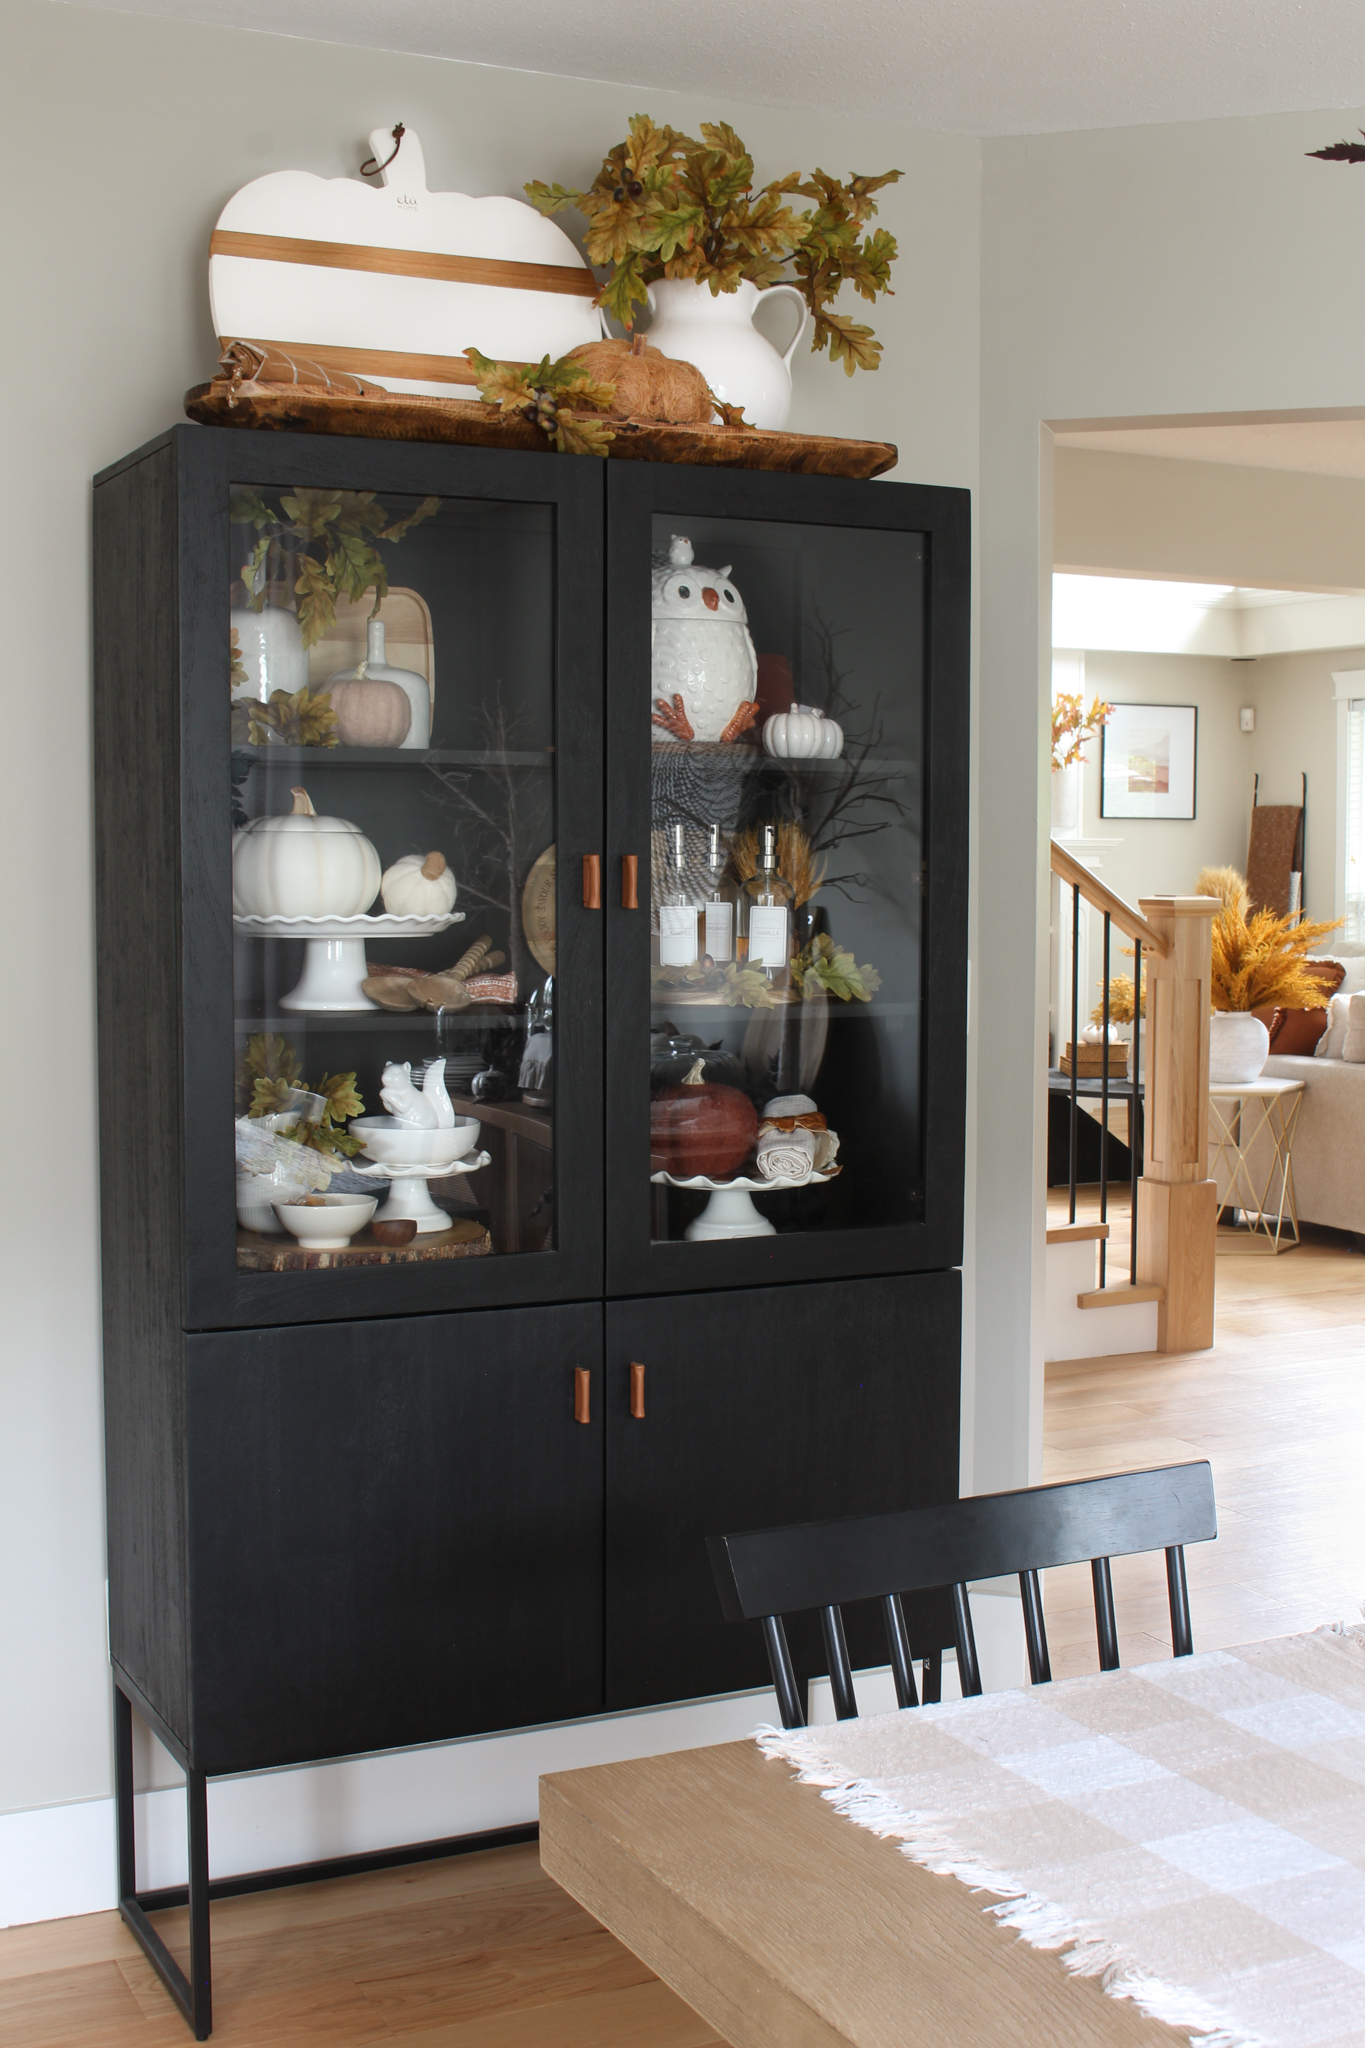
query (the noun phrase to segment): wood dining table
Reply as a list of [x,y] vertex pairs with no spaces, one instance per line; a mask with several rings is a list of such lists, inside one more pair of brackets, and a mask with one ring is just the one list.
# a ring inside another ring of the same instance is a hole
[[[991,1910],[999,1896],[911,1860],[899,1841],[856,1824],[782,1755],[766,1755],[752,1739],[551,1775],[540,1779],[542,1867],[735,2048],[1150,2048],[1189,2041],[1191,2035],[1104,1991],[1100,1976],[1069,1971],[1058,1957],[1071,1937],[1033,1947]],[[1344,1645],[1319,1635],[1229,1652],[886,1717],[885,1722],[846,1722],[868,1757],[877,1744],[905,1738],[892,1719],[952,1731],[950,1716],[1007,1699],[1036,1714],[1046,1698],[1047,1726],[1098,1730],[1115,1697],[1094,1690],[1135,1680],[1138,1797],[1171,1802],[1177,1828],[1194,1823],[1202,1800],[1216,1823],[1228,1801],[1279,1784],[1327,1797],[1318,1845],[1339,1828],[1335,1854],[1304,1839],[1318,1913],[1323,1879],[1349,1901],[1360,1874],[1359,1823],[1345,1815],[1365,1808],[1365,1631],[1351,1630]],[[1324,2031],[1294,2038],[1365,2042],[1365,2023],[1340,2025],[1365,1962],[1302,1927],[1287,1912],[1241,1929],[1242,1956],[1229,1958],[1229,1978],[1246,1984],[1246,1949],[1316,1973],[1337,2003]],[[1168,1887],[1179,1940],[1203,1911],[1216,1931],[1245,1911],[1240,1872],[1225,1885],[1191,1880],[1199,1851],[1182,1870],[1150,1862],[1136,1889]],[[1051,1826],[1061,1852],[1088,1853],[1084,1797],[1072,1812],[1029,1810],[1040,1867],[1049,1867],[1051,1846],[1037,1850],[1037,1831]],[[1189,1740],[1192,1756],[1185,1776],[1146,1760],[1204,1713],[1198,1685],[1225,1689]],[[833,1755],[843,1737],[831,1725],[808,1732]],[[986,1762],[1033,1770],[1035,1753]],[[1185,1836],[1155,1846],[1179,1863]],[[1241,1822],[1257,1840],[1269,1824],[1253,1813]],[[1131,1830],[1134,1855],[1145,1856],[1140,1826]]]
[[540,1780],[541,1866],[735,2048],[975,2048],[1188,2048],[1190,2038],[1105,1995],[1096,1980],[1069,1975],[1051,1954],[1028,1946],[984,1912],[982,1897],[911,1862],[890,1842],[852,1825],[784,1763],[767,1759],[750,1740],[549,1775]]

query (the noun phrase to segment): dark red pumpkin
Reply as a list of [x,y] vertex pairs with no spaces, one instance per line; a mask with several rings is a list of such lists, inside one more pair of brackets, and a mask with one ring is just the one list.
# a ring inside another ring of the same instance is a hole
[[757,1115],[751,1100],[736,1088],[701,1080],[703,1063],[699,1061],[692,1071],[698,1078],[664,1086],[651,1095],[651,1164],[683,1179],[699,1175],[717,1179],[733,1173],[752,1153],[757,1137]]

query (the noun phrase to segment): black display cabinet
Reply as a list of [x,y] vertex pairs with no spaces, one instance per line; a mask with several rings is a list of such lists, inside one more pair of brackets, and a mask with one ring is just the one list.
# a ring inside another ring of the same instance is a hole
[[[969,499],[962,491],[181,426],[104,473],[95,485],[97,873],[104,1327],[110,1589],[123,1909],[201,2038],[209,2031],[207,1778],[764,1684],[760,1641],[721,1623],[703,1538],[732,1528],[950,1499],[957,1493],[965,1023]],[[136,1708],[188,1773],[189,1894],[139,1892],[132,1849],[131,1709]],[[148,1911],[189,1896],[190,1980],[161,1948]],[[907,1602],[920,1653],[951,1640],[946,1612]],[[850,1615],[854,1660],[884,1661],[871,1616]],[[824,1668],[815,1627],[792,1643],[806,1676]]]

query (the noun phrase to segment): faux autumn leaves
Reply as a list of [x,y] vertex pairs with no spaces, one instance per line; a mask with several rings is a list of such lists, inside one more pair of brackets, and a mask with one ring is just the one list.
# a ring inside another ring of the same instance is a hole
[[[793,172],[754,191],[754,160],[728,124],[702,124],[700,141],[639,114],[631,119],[629,137],[609,152],[591,189],[585,192],[534,181],[525,188],[533,205],[546,214],[577,208],[589,221],[584,247],[589,264],[613,266],[598,301],[627,328],[646,301],[646,286],[664,277],[710,284],[712,292],[733,291],[743,279],[761,286],[789,280],[803,292],[814,319],[813,348],[844,362],[846,372],[877,368],[881,349],[870,328],[830,309],[845,281],[869,302],[890,289],[890,266],[897,252],[894,236],[882,229],[864,233],[868,218],[878,212],[873,194],[900,178],[898,171],[841,182],[818,170],[807,179]],[[787,202],[794,195],[815,202],[811,211],[799,212]]]
[[[635,115],[628,138],[610,151],[587,192],[533,181],[524,190],[543,214],[576,209],[586,217],[585,254],[590,265],[611,267],[596,300],[629,330],[652,282],[667,278],[709,285],[712,295],[733,291],[746,279],[761,288],[786,279],[803,294],[813,318],[812,348],[843,361],[846,372],[877,368],[882,348],[869,327],[831,309],[845,281],[869,301],[890,290],[890,268],[898,247],[887,230],[863,231],[877,208],[874,193],[901,177],[898,171],[841,182],[818,170],[808,180],[793,172],[754,191],[754,162],[736,132],[726,124],[702,124],[702,141]],[[608,340],[576,349],[566,358],[534,365],[497,363],[466,348],[481,397],[536,424],[561,452],[605,455],[614,432],[601,415],[705,423],[717,415],[728,425],[742,425],[742,412],[715,399],[698,370],[658,354],[637,334],[632,343]],[[661,380],[686,373],[698,388],[661,402]],[[816,202],[803,213],[788,203],[793,194]]]

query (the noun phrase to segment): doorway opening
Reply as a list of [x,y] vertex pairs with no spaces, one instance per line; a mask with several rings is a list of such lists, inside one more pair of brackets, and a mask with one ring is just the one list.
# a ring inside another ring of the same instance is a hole
[[[1142,917],[1142,899],[1236,889],[1289,924],[1328,926],[1306,948],[1321,998],[1262,1005],[1267,1054],[1258,1079],[1280,1089],[1275,1128],[1265,1126],[1264,1099],[1210,1097],[1210,1165],[1219,1196],[1212,1349],[1155,1355],[1139,1302],[1061,1318],[1050,1270],[1045,1428],[1049,1478],[1211,1455],[1223,1522],[1218,1642],[1242,1641],[1352,1613],[1359,1595],[1327,1560],[1281,1584],[1286,1549],[1309,1547],[1325,1496],[1348,1500],[1362,1400],[1356,1363],[1365,1313],[1365,761],[1365,415],[1054,422],[1053,705],[1108,712],[1051,783],[1048,832],[1070,862]],[[1049,940],[1048,1231],[1101,1222],[1108,1289],[1130,1276],[1132,1136],[1141,1155],[1143,1074],[1131,1041],[1148,1023],[1131,1012],[1136,946],[1111,922],[1109,1042],[1104,1042],[1103,914],[1054,876]],[[1048,1588],[1049,1636],[1070,1609],[1071,1594],[1058,1573]],[[1076,1588],[1077,1669],[1086,1666],[1084,1588]],[[1281,1501],[1273,1518],[1249,1510],[1271,1490]],[[1361,1035],[1346,1048],[1353,996]]]

